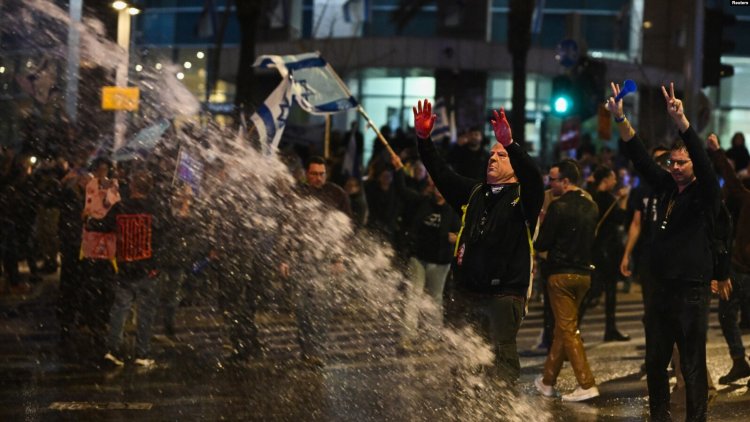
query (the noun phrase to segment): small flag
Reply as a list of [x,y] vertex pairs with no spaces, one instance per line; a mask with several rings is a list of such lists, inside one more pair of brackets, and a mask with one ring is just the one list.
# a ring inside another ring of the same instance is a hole
[[176,171],[175,179],[178,179],[190,186],[194,197],[198,197],[203,173],[203,162],[195,158],[183,148],[180,148],[178,155],[178,161]]
[[145,159],[155,149],[165,132],[170,126],[170,122],[166,119],[162,118],[152,125],[145,128],[140,131],[122,147],[115,151],[113,157],[114,161],[126,161],[138,158]]
[[453,144],[456,140],[455,117],[452,112],[449,113],[444,97],[438,97],[435,102],[434,112],[437,116],[437,120],[432,134],[432,139],[435,141],[442,141],[448,138]]

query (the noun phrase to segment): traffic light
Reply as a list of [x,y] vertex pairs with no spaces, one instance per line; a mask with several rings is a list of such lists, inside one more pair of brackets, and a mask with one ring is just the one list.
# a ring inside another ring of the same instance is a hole
[[736,15],[724,13],[723,10],[706,8],[704,16],[703,62],[703,86],[718,86],[721,78],[734,75],[734,69],[732,65],[721,64],[721,56],[725,53],[730,52],[734,50],[735,44],[726,34],[726,28],[737,23]]
[[567,75],[558,75],[553,79],[552,83],[551,108],[554,114],[561,117],[566,117],[576,113],[577,101],[577,94],[572,79]]

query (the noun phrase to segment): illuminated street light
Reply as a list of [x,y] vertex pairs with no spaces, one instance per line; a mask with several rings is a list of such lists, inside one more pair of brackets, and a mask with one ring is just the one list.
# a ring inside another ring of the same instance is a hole
[[180,72],[179,71],[176,75],[177,79],[180,80],[184,79],[184,73]]
[[[115,79],[115,85],[119,87],[126,87],[128,83],[129,53],[130,49],[131,35],[132,16],[136,15],[141,11],[122,0],[112,2],[112,7],[118,11],[117,32],[117,43],[125,52],[124,60],[117,64]],[[115,112],[114,147],[116,150],[123,145],[125,140],[126,125],[125,122],[126,116],[124,111],[119,110]]]
[[199,59],[203,59],[205,56],[204,52],[200,51],[199,50],[196,54],[196,57]]
[[192,63],[188,61],[185,61],[183,65],[186,69],[190,69],[192,67]]

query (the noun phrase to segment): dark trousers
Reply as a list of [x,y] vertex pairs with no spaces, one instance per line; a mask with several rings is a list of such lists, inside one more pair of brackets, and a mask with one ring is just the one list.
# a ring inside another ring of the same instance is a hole
[[9,285],[16,286],[21,282],[18,264],[21,260],[26,260],[31,274],[36,275],[38,271],[36,264],[32,242],[33,227],[29,225],[19,225],[12,222],[8,222],[4,226],[4,230],[3,235],[5,236],[4,243],[3,265]]
[[86,325],[91,331],[90,343],[91,347],[89,351],[97,357],[102,357],[106,350],[105,340],[108,332],[107,327],[109,319],[109,315],[114,299],[114,268],[111,261],[94,259],[85,259],[79,262],[83,273],[80,289],[80,298],[82,305],[80,309],[81,325]]
[[692,284],[679,280],[652,279],[652,287],[646,301],[646,366],[651,420],[657,421],[670,420],[670,393],[667,369],[672,356],[673,347],[676,343],[681,359],[680,364],[686,384],[686,421],[705,421],[707,416],[708,389],[706,367],[706,341],[710,295],[710,287],[708,283],[698,283]]
[[745,355],[745,349],[742,340],[742,334],[739,325],[739,313],[743,303],[750,301],[750,273],[744,273],[734,270],[732,270],[731,281],[733,288],[729,300],[720,299],[719,304],[719,319],[722,332],[729,348],[730,356],[734,359],[742,359]]
[[450,311],[457,313],[448,318],[460,325],[469,324],[489,342],[495,353],[495,368],[499,377],[509,382],[515,382],[520,377],[520,364],[516,341],[516,337],[523,317],[524,307],[524,297],[481,294],[468,292],[458,289],[453,292],[454,307]]
[[219,290],[219,305],[223,315],[228,335],[235,355],[241,357],[248,357],[257,354],[260,350],[256,320],[256,316],[259,300],[258,280],[250,279],[255,270],[243,266],[236,262],[222,262],[218,267]]
[[66,247],[61,250],[61,264],[60,275],[59,296],[57,308],[57,313],[60,324],[60,339],[62,343],[68,342],[79,322],[79,318],[77,316],[82,309],[82,262],[78,258],[79,252],[77,248],[71,247]]
[[587,310],[600,298],[602,291],[605,293],[605,334],[616,330],[616,326],[615,313],[616,315],[617,288],[618,276],[610,271],[597,271],[592,274],[592,286],[582,303],[579,310],[578,323],[580,325]]

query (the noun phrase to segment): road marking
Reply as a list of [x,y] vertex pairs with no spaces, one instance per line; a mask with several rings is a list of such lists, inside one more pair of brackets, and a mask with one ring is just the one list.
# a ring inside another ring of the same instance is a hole
[[150,410],[153,405],[152,403],[140,402],[130,402],[132,403],[124,402],[54,402],[50,404],[49,409],[56,410]]

